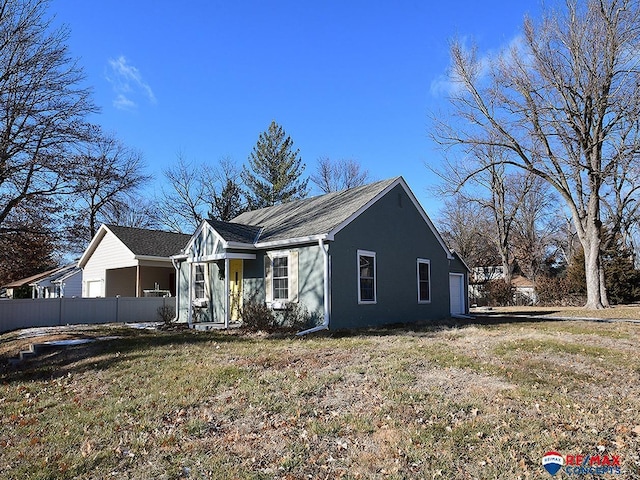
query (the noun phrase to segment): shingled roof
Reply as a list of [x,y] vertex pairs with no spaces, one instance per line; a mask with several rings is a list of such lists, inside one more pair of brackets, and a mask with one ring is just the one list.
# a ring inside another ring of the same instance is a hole
[[301,200],[293,201],[270,207],[246,212],[233,219],[231,223],[262,227],[256,243],[281,241],[291,239],[305,238],[328,234],[367,205],[390,186],[399,181],[402,177],[397,177],[362,186]]
[[249,244],[254,244],[312,238],[330,233],[364,208],[387,189],[400,181],[401,176],[359,187],[305,199],[293,201],[274,206],[246,212],[235,218],[230,222],[206,220],[225,241]]
[[280,245],[302,244],[319,240],[333,240],[333,236],[395,187],[399,185],[403,188],[449,257],[454,258],[443,240],[402,177],[396,177],[362,186],[305,199],[297,200],[274,206],[246,212],[239,215],[229,222],[207,220],[202,223],[183,250],[182,255],[188,250],[201,230],[208,224],[225,243],[224,248],[256,249]]
[[207,219],[206,221],[225,241],[230,242],[253,244],[256,240],[261,230],[260,226],[246,225],[238,223]]
[[162,231],[112,225],[105,225],[134,255],[138,256],[169,257],[179,252],[188,242],[192,235]]

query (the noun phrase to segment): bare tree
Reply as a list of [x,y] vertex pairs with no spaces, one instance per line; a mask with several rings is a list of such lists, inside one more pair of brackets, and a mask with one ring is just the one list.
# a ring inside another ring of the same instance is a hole
[[495,265],[500,262],[500,257],[491,238],[491,218],[488,218],[486,210],[481,208],[477,203],[468,201],[463,195],[456,195],[444,201],[444,205],[439,215],[439,229],[448,246],[454,250],[467,264],[471,268]]
[[221,159],[216,167],[206,167],[203,179],[205,181],[204,192],[205,196],[204,200],[209,206],[209,217],[215,219],[225,221],[229,221],[245,211],[247,206],[242,190],[241,183],[241,172],[230,158],[226,157]]
[[201,181],[202,169],[195,163],[187,160],[183,154],[179,154],[176,164],[163,171],[169,186],[161,188],[161,195],[157,202],[162,221],[167,227],[174,231],[192,233],[206,215],[202,200],[203,196],[203,186]]
[[111,135],[103,135],[98,133],[93,141],[85,143],[73,160],[76,164],[82,167],[83,172],[71,180],[74,192],[75,203],[72,215],[72,224],[69,228],[70,238],[82,249],[91,239],[105,220],[107,212],[112,213],[130,205],[141,187],[152,178],[143,173],[144,165],[141,154],[124,146],[121,142]]
[[50,205],[57,200],[59,195],[73,192],[70,180],[75,172],[68,160],[69,146],[86,139],[87,129],[84,118],[97,110],[91,100],[89,90],[80,86],[84,78],[83,72],[69,55],[67,46],[68,32],[66,28],[52,30],[50,19],[46,18],[47,0],[1,0],[0,5],[0,232],[18,230],[29,223],[11,222],[12,213],[23,203],[40,201]]
[[464,202],[476,205],[477,210],[485,212],[488,216],[491,227],[487,231],[487,237],[493,244],[498,253],[503,270],[505,282],[510,284],[515,265],[515,253],[513,249],[513,235],[517,219],[535,182],[535,177],[529,173],[509,170],[504,151],[496,146],[486,145],[479,145],[473,150],[474,160],[481,167],[471,176],[461,179],[459,174],[465,170],[450,165],[436,173],[445,180],[440,188],[442,194],[460,196]]
[[345,159],[334,161],[327,157],[320,157],[317,162],[316,173],[310,177],[311,181],[324,193],[339,191],[363,185],[369,180],[369,172],[362,169],[361,165],[356,160],[350,159]]
[[224,221],[228,221],[243,212],[246,208],[246,202],[242,193],[239,170],[230,158],[224,158],[216,165],[189,161],[180,153],[177,162],[178,163],[164,171],[169,186],[161,188],[161,196],[157,200],[159,220],[166,226],[174,231],[191,233],[196,229],[203,219],[208,217]]
[[128,227],[147,229],[159,229],[162,224],[155,203],[142,196],[133,196],[126,202],[120,202],[108,205],[101,214],[101,220],[105,223]]
[[522,203],[515,215],[513,230],[510,241],[514,257],[520,269],[525,276],[535,283],[539,274],[546,270],[550,260],[554,263],[557,256],[557,250],[554,246],[555,239],[562,226],[562,218],[557,214],[558,200],[550,191],[549,185],[538,177],[532,177],[530,187],[522,199]]
[[[614,188],[612,179],[615,174],[628,191],[639,181],[622,166],[637,163],[639,147],[640,83],[637,55],[640,45],[640,19],[638,2],[630,0],[568,0],[564,11],[548,11],[539,25],[526,18],[524,25],[524,34],[519,43],[501,55],[487,59],[479,59],[475,49],[467,50],[459,41],[452,43],[452,77],[457,85],[451,100],[457,116],[448,123],[438,122],[436,137],[440,142],[473,150],[481,146],[495,146],[508,152],[506,162],[526,170],[548,182],[565,202],[584,250],[588,308],[601,308],[608,304],[601,266],[603,236],[601,212],[603,199]],[[477,165],[466,173],[471,177],[486,165]]]

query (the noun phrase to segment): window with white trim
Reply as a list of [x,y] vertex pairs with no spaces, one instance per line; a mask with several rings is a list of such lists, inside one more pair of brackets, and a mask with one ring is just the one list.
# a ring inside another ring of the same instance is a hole
[[288,256],[274,256],[272,263],[272,267],[273,271],[272,275],[273,289],[273,300],[282,300],[287,301],[289,298],[289,279]]
[[196,264],[194,271],[194,299],[201,299],[205,298],[205,264]]
[[358,303],[376,303],[376,253],[374,252],[364,251],[358,250],[357,254],[358,258]]
[[430,303],[431,299],[430,290],[430,260],[424,259],[417,259],[417,285],[418,303]]

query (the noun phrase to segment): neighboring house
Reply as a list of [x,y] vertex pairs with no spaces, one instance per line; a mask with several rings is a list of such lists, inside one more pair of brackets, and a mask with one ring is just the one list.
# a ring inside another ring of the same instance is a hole
[[204,220],[181,253],[173,257],[178,273],[178,319],[184,323],[196,321],[226,323],[238,320],[243,302],[265,303],[274,310],[283,309],[289,301],[301,305],[318,318],[320,325],[310,330],[351,328],[394,323],[408,323],[449,317],[451,313],[467,313],[468,269],[460,259],[450,251],[402,177],[398,177],[364,186],[243,213],[230,222]]
[[534,283],[525,277],[520,275],[514,275],[512,278],[512,284],[515,290],[514,299],[514,303],[517,305],[533,305],[537,303],[537,296]]
[[[504,270],[504,266],[486,266],[484,267],[475,267],[472,271],[471,279],[469,287],[469,296],[476,305],[486,304],[486,300],[483,286],[486,282],[505,278]],[[535,285],[530,280],[523,276],[513,274],[511,284],[514,290],[513,303],[517,305],[530,305],[537,303],[537,297],[535,291]]]
[[55,273],[60,268],[56,268],[41,273],[20,279],[14,281],[1,287],[5,290],[6,298],[12,299],[15,298],[27,298],[32,295],[30,287],[31,284]]
[[32,289],[32,298],[51,298],[74,297],[80,297],[82,293],[82,272],[76,262],[62,267],[43,277],[33,281],[29,285]]
[[501,264],[500,266],[488,266],[476,267],[472,269],[470,283],[475,284],[481,284],[491,280],[502,279],[505,277],[504,268]]
[[190,239],[190,235],[169,232],[102,224],[77,264],[82,270],[82,297],[107,297],[120,296],[125,297],[166,296],[175,295],[176,276],[170,256],[180,251]]

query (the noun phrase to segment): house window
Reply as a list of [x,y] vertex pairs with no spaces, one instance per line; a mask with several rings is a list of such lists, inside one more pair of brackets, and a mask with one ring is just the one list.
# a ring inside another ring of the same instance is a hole
[[194,280],[194,299],[201,299],[205,298],[205,265],[201,264],[195,265]]
[[273,300],[289,300],[289,283],[288,260],[288,256],[278,256],[273,258]]
[[359,283],[358,288],[358,299],[359,303],[376,303],[376,256],[375,252],[362,251],[358,250],[358,279]]
[[430,261],[425,259],[417,259],[417,281],[418,299],[418,303],[428,303],[431,301],[430,294]]

